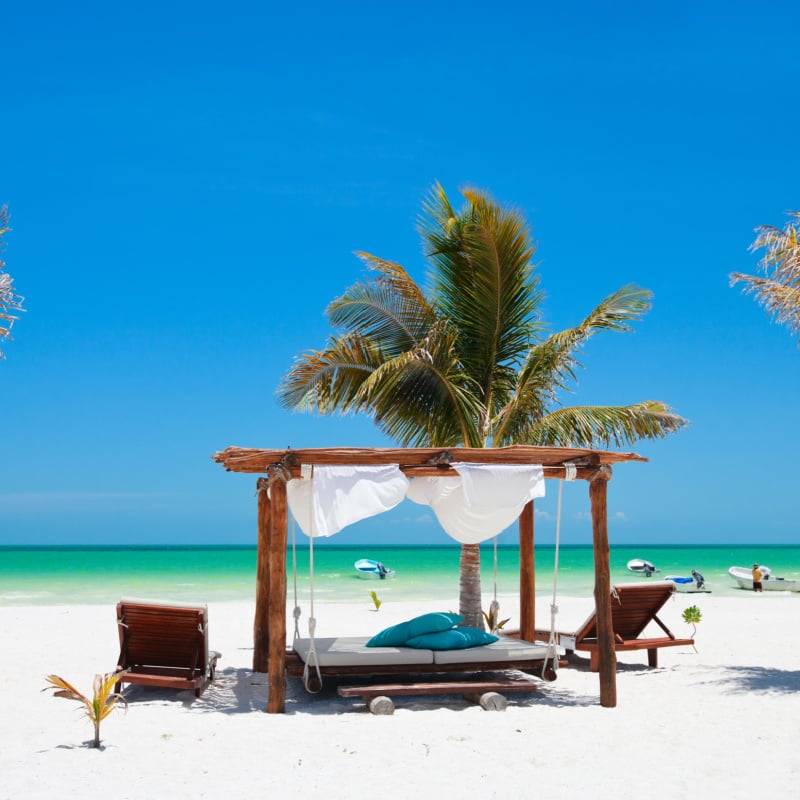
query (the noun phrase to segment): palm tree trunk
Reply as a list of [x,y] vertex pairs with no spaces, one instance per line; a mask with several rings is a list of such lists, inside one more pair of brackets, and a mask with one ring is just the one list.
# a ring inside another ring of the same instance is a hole
[[459,612],[464,618],[464,625],[484,630],[484,624],[481,605],[480,560],[480,546],[476,544],[462,544],[460,559],[460,581]]

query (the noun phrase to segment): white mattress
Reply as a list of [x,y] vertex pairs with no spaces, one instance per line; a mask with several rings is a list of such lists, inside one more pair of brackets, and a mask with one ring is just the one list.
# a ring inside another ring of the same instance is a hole
[[[472,663],[479,662],[488,664],[506,661],[542,660],[547,656],[547,646],[509,637],[502,637],[495,643],[459,650],[437,651],[404,647],[365,647],[369,637],[328,637],[314,639],[318,665],[322,667],[331,666],[422,665]],[[302,638],[294,641],[294,649],[303,661],[307,662],[310,639]]]
[[[329,637],[314,639],[317,662],[320,666],[387,665],[398,664],[421,665],[429,665],[434,663],[433,654],[430,650],[401,647],[365,647],[369,637]],[[294,648],[303,661],[307,661],[310,639],[302,638],[294,641]]]

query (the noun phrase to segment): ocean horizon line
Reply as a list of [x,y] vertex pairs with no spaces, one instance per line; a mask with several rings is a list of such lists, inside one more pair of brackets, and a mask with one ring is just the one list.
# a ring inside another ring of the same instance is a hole
[[[257,544],[231,543],[70,543],[46,544],[0,544],[0,551],[79,550],[133,550],[137,551],[178,550],[257,550]],[[800,543],[774,542],[694,542],[690,543],[614,542],[610,542],[609,546],[618,548],[679,549],[688,550],[692,549],[799,548]],[[336,550],[381,549],[391,550],[404,549],[457,549],[461,546],[458,542],[429,544],[423,543],[352,543],[346,544],[322,542],[315,542],[314,549]],[[536,548],[551,549],[574,549],[593,548],[593,543],[559,543],[535,543]],[[518,549],[520,544],[506,542],[496,544],[497,549],[510,550]],[[312,545],[306,543],[298,543],[294,546],[298,550],[310,550]],[[496,546],[490,541],[480,544],[482,549],[492,549]],[[293,549],[290,542],[286,550]]]

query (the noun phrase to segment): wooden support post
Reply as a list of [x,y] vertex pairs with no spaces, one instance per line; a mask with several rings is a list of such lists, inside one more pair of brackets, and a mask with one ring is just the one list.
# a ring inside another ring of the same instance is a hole
[[269,648],[268,663],[268,683],[269,691],[267,709],[267,713],[283,713],[285,709],[286,679],[285,661],[286,657],[286,564],[288,517],[286,483],[282,470],[276,470],[276,474],[270,474],[271,515],[271,525],[269,547],[269,594],[268,627]]
[[595,586],[594,591],[598,644],[597,662],[599,667],[600,693],[600,702],[603,707],[615,707],[617,702],[616,697],[616,662],[611,611],[610,556],[608,537],[607,512],[607,483],[611,476],[611,467],[605,466],[598,469],[589,485],[592,521],[595,576]]
[[257,536],[258,547],[257,554],[256,590],[255,602],[253,672],[267,672],[269,640],[269,621],[268,617],[269,601],[269,550],[271,522],[268,482],[265,478],[258,478],[257,483],[258,511]]
[[534,509],[532,500],[525,505],[519,519],[519,547],[520,569],[520,638],[524,640],[533,641],[535,634],[535,566],[534,541]]

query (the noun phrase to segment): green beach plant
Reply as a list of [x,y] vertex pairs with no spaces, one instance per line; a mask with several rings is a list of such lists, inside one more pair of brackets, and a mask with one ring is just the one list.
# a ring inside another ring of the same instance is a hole
[[376,591],[372,590],[370,594],[372,600],[376,611],[380,610],[381,604],[382,606],[382,601],[378,597]]
[[83,694],[72,685],[59,676],[50,674],[46,679],[50,685],[45,687],[42,691],[53,690],[54,696],[80,702],[84,707],[84,712],[93,724],[94,736],[91,747],[100,748],[100,726],[102,721],[111,714],[120,702],[127,708],[127,702],[122,694],[113,692],[124,671],[120,671],[107,674],[95,676],[93,684],[93,693],[91,697]]
[[694,637],[696,633],[696,625],[702,621],[702,614],[698,606],[694,605],[686,608],[682,614],[683,621],[688,624],[691,624],[693,628],[692,635]]
[[[499,205],[483,190],[463,189],[464,207],[454,210],[442,186],[435,184],[424,204],[418,225],[428,265],[428,290],[423,290],[400,265],[363,252],[357,254],[374,275],[353,285],[328,306],[326,313],[334,331],[323,349],[301,354],[278,387],[278,400],[285,408],[329,414],[364,413],[371,415],[379,429],[405,447],[498,447],[515,444],[585,447],[621,446],[642,439],[662,438],[687,424],[662,401],[648,400],[624,406],[561,406],[557,396],[575,384],[579,350],[595,333],[627,331],[650,307],[651,292],[629,284],[611,293],[576,326],[546,336],[542,316],[543,299],[533,259],[536,248],[521,212]],[[478,544],[461,545],[459,603],[466,626],[483,627],[480,582],[480,552]]]

